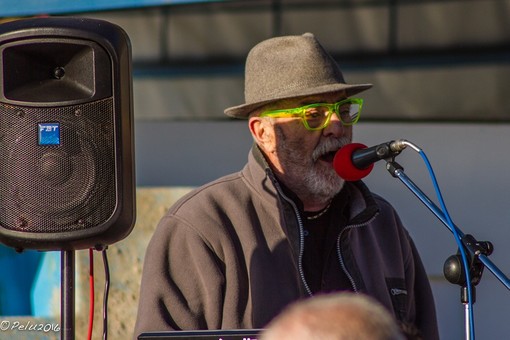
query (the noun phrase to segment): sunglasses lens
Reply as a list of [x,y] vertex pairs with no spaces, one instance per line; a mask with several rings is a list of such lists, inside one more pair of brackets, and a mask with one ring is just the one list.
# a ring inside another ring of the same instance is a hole
[[327,119],[329,112],[330,108],[326,106],[312,106],[314,107],[309,107],[305,109],[304,114],[304,118],[311,129],[315,129],[320,128],[324,125]]
[[361,109],[361,104],[356,102],[351,102],[353,103],[346,103],[339,106],[338,107],[337,115],[344,125],[352,125],[356,123],[358,121]]

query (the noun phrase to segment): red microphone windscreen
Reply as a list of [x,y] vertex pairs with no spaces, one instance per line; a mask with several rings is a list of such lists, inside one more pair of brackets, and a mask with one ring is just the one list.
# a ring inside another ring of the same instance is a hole
[[364,169],[358,169],[354,164],[352,160],[352,156],[353,152],[359,149],[364,149],[368,147],[364,144],[358,143],[352,143],[344,146],[336,152],[333,162],[333,166],[338,175],[342,178],[347,181],[357,181],[365,177],[372,171],[374,164],[370,164],[369,166]]

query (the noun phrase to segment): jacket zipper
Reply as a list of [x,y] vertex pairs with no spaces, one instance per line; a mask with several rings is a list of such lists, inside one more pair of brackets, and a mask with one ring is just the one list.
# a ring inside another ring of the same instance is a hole
[[337,238],[337,254],[341,268],[346,275],[350,282],[354,292],[357,293],[359,290],[354,279],[346,267],[345,262],[343,258],[340,240],[343,233],[349,230],[362,227],[367,225],[373,221],[376,217],[379,214],[375,214],[372,218],[365,222],[361,224],[350,225],[345,227],[339,234]]
[[298,223],[299,231],[299,243],[298,266],[298,272],[307,294],[311,297],[313,294],[307,282],[305,277],[303,268],[302,261],[304,250],[304,228],[302,220],[297,207],[294,201],[293,201],[283,193],[279,184],[270,174],[266,171],[271,179],[275,187],[280,195],[287,203],[291,205],[293,209]]
[[[283,193],[279,184],[273,177],[269,169],[266,169],[266,173],[273,183],[273,184],[280,195],[284,200],[292,206],[299,226],[299,244],[298,267],[299,275],[305,288],[307,294],[311,297],[313,294],[306,280],[302,264],[302,259],[304,251],[304,229],[301,217],[298,209],[295,203]],[[365,226],[372,222],[378,214],[377,213],[364,223],[346,226],[339,234],[337,240],[337,254],[341,268],[348,278],[352,287],[354,292],[358,292],[359,291],[353,277],[347,269],[343,257],[340,242],[341,237],[345,231]]]

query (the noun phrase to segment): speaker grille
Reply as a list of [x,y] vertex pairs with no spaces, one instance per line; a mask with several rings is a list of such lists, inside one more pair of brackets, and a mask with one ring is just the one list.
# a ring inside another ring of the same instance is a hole
[[[13,231],[43,233],[59,233],[83,230],[97,226],[108,220],[115,210],[116,202],[115,159],[115,127],[113,113],[113,99],[109,98],[95,102],[81,105],[53,108],[36,108],[7,105],[0,103],[0,180],[0,223],[2,227]],[[41,123],[58,124],[60,130],[58,143],[40,145],[39,132]]]

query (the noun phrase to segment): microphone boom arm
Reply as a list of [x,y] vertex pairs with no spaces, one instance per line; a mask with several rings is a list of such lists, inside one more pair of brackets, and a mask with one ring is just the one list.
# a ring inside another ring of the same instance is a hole
[[[479,242],[470,237],[468,242],[466,239],[466,235],[454,224],[450,225],[447,220],[442,210],[424,194],[422,190],[404,173],[404,169],[397,163],[392,160],[387,162],[386,168],[391,175],[397,178],[429,209],[452,233],[457,232],[463,242],[464,247],[469,251],[470,255],[479,259],[506,288],[510,290],[510,281],[506,275],[488,258],[492,249],[488,252],[481,251],[479,245],[485,242]],[[407,145],[411,145],[410,143],[406,143]]]

